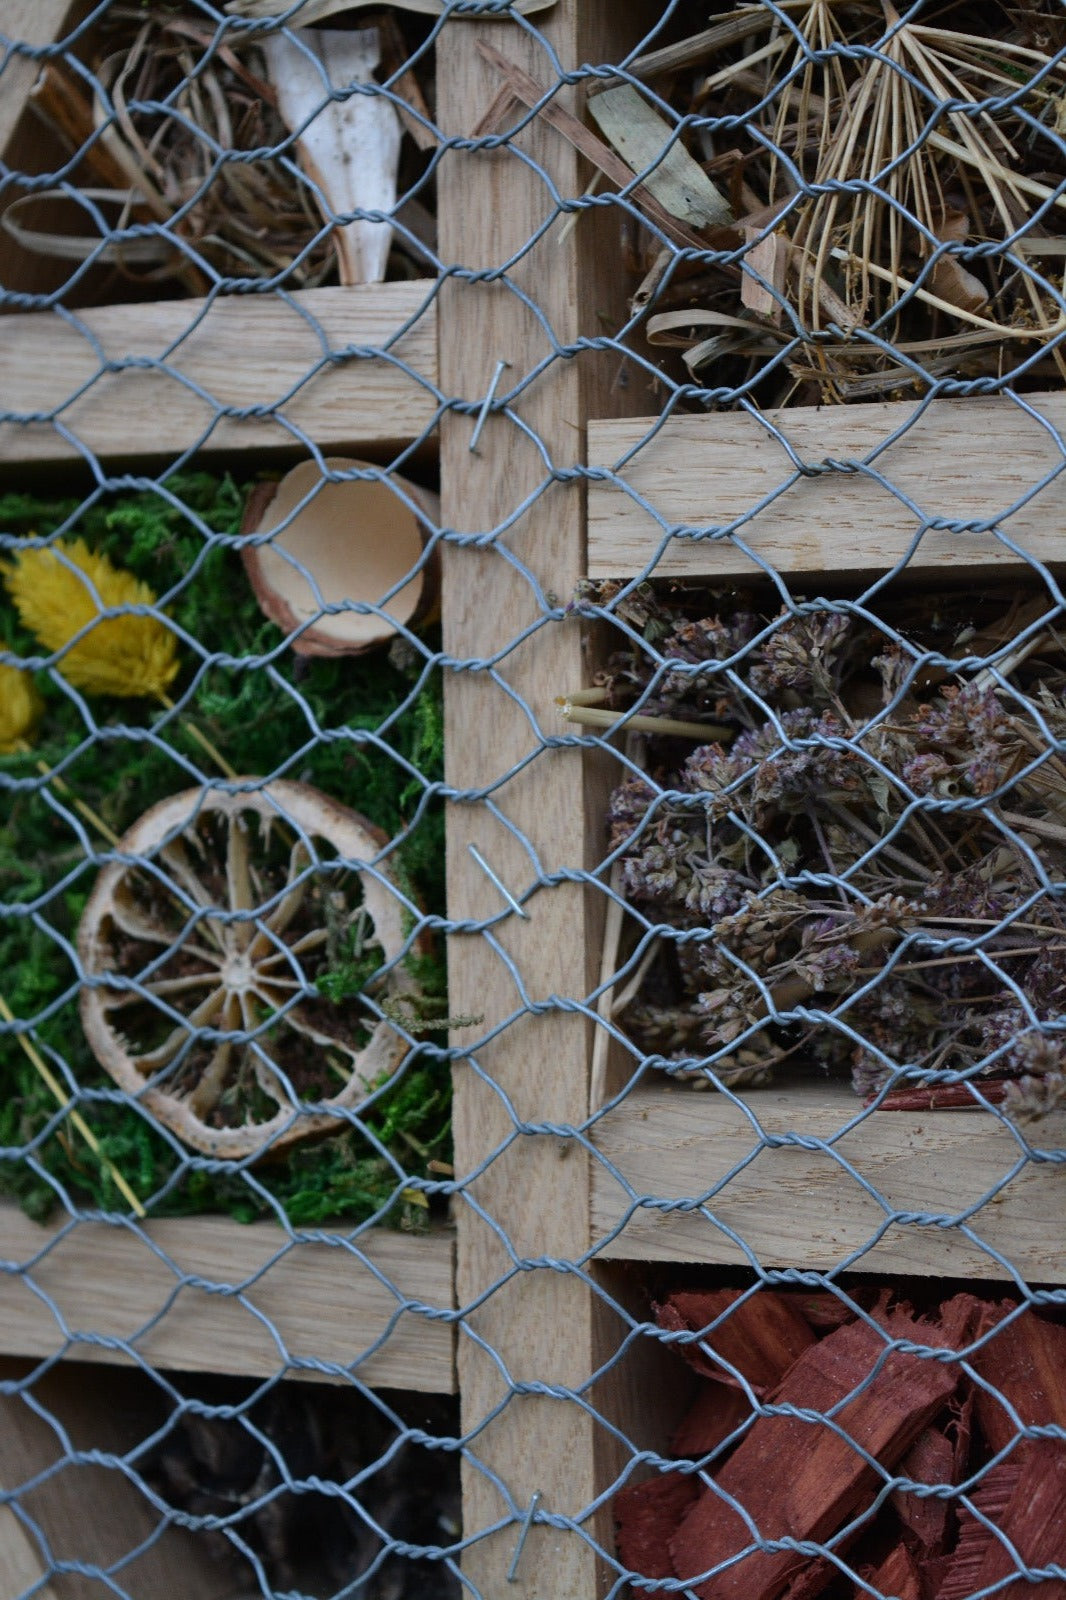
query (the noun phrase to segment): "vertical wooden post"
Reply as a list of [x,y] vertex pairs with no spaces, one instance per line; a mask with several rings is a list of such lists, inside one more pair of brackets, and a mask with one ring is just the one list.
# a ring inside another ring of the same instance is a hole
[[[439,169],[440,250],[444,262],[476,272],[504,268],[496,281],[447,280],[441,296],[441,384],[445,394],[476,404],[486,396],[499,361],[506,361],[498,394],[523,386],[540,363],[549,363],[512,403],[526,430],[504,416],[487,416],[473,454],[474,417],[449,415],[441,427],[444,525],[477,535],[502,530],[485,547],[448,548],[443,565],[444,648],[459,665],[446,682],[446,772],[462,797],[451,804],[448,837],[449,916],[478,926],[450,939],[450,1009],[484,1018],[454,1037],[467,1054],[456,1066],[456,1173],[466,1184],[458,1203],[458,1294],[465,1316],[457,1344],[463,1425],[472,1455],[464,1474],[465,1571],[483,1597],[591,1597],[600,1591],[591,1521],[578,1530],[533,1525],[511,1576],[524,1518],[537,1494],[539,1515],[579,1516],[595,1497],[595,1420],[568,1392],[587,1384],[596,1364],[592,1296],[584,1278],[560,1264],[579,1260],[588,1246],[588,1168],[579,1145],[542,1128],[581,1123],[588,1108],[589,1024],[551,997],[583,997],[597,981],[602,897],[571,881],[543,886],[552,874],[600,859],[602,843],[586,837],[588,775],[579,750],[546,748],[544,741],[569,731],[558,719],[554,698],[585,681],[581,627],[573,620],[546,620],[547,608],[567,603],[584,568],[585,497],[581,483],[552,481],[552,471],[583,462],[585,419],[630,408],[617,397],[628,376],[617,352],[553,358],[554,347],[602,333],[605,315],[618,325],[628,283],[618,256],[618,216],[558,217],[552,191],[576,199],[587,187],[590,172],[558,132],[536,119],[513,140],[516,150],[446,153]],[[484,39],[547,86],[557,80],[545,45],[513,21],[478,21],[447,26],[438,45],[438,112],[446,134],[467,139],[501,86],[476,47]],[[599,0],[560,0],[538,24],[565,68],[617,57],[644,11]],[[513,897],[540,883],[518,916],[470,852],[472,845]]]

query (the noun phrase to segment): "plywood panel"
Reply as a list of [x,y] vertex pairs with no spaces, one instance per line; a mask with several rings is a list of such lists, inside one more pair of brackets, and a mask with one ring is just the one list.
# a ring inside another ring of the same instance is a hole
[[[673,416],[656,429],[657,419],[592,422],[589,428],[589,466],[614,470],[624,485],[601,479],[589,485],[589,575],[630,578],[656,560],[655,575],[751,579],[768,565],[786,574],[878,574],[907,558],[909,574],[964,574],[976,567],[1019,567],[1024,561],[1007,540],[1042,562],[1066,559],[1066,452],[1057,435],[1066,429],[1066,394],[1025,396],[1024,404],[1006,397],[935,401],[924,407],[905,402],[784,410],[763,419],[741,413]],[[665,538],[671,527],[735,531],[735,536]],[[986,526],[1001,516],[1003,539]],[[772,430],[787,438],[791,454]],[[937,526],[960,522],[980,527]]]
[[270,1376],[291,1361],[296,1376],[323,1376],[298,1364],[315,1360],[349,1370],[371,1385],[437,1392],[454,1390],[452,1323],[402,1308],[413,1301],[445,1314],[453,1304],[453,1241],[447,1233],[418,1237],[378,1229],[346,1247],[340,1234],[333,1243],[291,1242],[273,1223],[242,1225],[220,1217],[166,1219],[146,1224],[143,1237],[132,1227],[84,1221],[41,1228],[11,1206],[0,1207],[0,1351],[39,1356],[62,1355],[82,1361],[122,1362],[132,1358],[116,1341],[126,1342],[143,1362],[166,1368]]
[[392,446],[417,438],[432,424],[437,406],[436,306],[433,281],[299,291],[288,295],[248,296],[97,308],[76,313],[26,313],[5,318],[0,343],[0,409],[23,420],[0,423],[0,462],[63,462],[90,454],[103,458],[174,457],[202,442],[204,452],[256,449],[299,449],[305,436],[323,451]]
[[[827,1270],[846,1263],[863,1272],[1000,1278],[1009,1275],[994,1251],[1032,1282],[1066,1282],[1066,1170],[1061,1163],[1025,1161],[1023,1143],[998,1117],[983,1110],[924,1112],[877,1111],[862,1117],[862,1104],[847,1087],[813,1083],[798,1088],[749,1091],[737,1104],[726,1095],[660,1086],[636,1091],[598,1123],[594,1141],[606,1162],[593,1164],[592,1216],[601,1257]],[[1028,1136],[1037,1151],[1066,1150],[1066,1112],[1029,1125]],[[961,1226],[948,1226],[987,1197],[986,1203]],[[824,1141],[825,1149],[804,1147],[804,1139]],[[646,1203],[634,1207],[625,1185]]]

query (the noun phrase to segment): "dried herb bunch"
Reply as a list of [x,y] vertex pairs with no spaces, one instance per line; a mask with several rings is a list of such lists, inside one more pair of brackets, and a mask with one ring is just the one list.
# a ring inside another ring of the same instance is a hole
[[[852,401],[913,392],[942,377],[998,377],[1021,367],[1027,380],[1057,382],[1066,372],[1055,342],[1063,332],[1062,297],[1065,31],[1061,7],[1038,0],[1019,8],[1004,1],[895,7],[890,0],[766,0],[759,6],[732,10],[693,37],[662,45],[634,61],[628,75],[647,84],[648,95],[638,97],[630,85],[605,89],[605,95],[629,95],[629,113],[649,135],[656,120],[715,184],[732,219],[703,230],[708,252],[678,254],[679,236],[659,255],[633,302],[647,310],[650,342],[682,348],[690,374],[723,390],[760,382],[759,399],[767,405]],[[653,170],[645,179],[667,204],[670,194]]]
[[869,1094],[905,1073],[927,1083],[990,1078],[1016,1110],[1037,1113],[1066,1098],[1066,925],[1060,893],[1066,873],[1066,765],[1057,745],[1066,738],[1066,642],[1051,601],[992,593],[977,601],[885,603],[878,619],[860,607],[815,601],[766,616],[751,597],[676,590],[666,601],[646,585],[620,601],[602,584],[593,597],[627,624],[633,643],[611,659],[599,681],[608,705],[733,727],[733,739],[695,747],[670,739],[649,740],[646,777],[632,776],[613,792],[608,809],[609,845],[619,854],[622,888],[643,934],[654,928],[657,954],[623,1021],[640,1049],[705,1082],[755,1083],[784,1061],[850,1074],[857,1092]]

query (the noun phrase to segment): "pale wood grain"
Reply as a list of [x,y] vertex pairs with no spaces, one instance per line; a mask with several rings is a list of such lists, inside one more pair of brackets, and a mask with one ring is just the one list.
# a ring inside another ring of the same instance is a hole
[[[724,1095],[658,1087],[637,1090],[598,1123],[594,1143],[639,1197],[699,1200],[758,1151],[706,1204],[714,1216],[638,1208],[619,1235],[609,1238],[631,1204],[624,1187],[604,1163],[592,1165],[592,1222],[604,1258],[715,1263],[824,1270],[839,1266],[856,1252],[854,1270],[890,1275],[1004,1277],[1002,1265],[957,1227],[894,1223],[876,1240],[888,1212],[829,1153],[794,1147],[762,1148],[753,1122]],[[794,1133],[824,1140],[882,1195],[891,1210],[952,1216],[976,1204],[1014,1170],[1021,1145],[996,1117],[982,1110],[926,1113],[875,1111],[838,1139],[834,1137],[862,1111],[861,1103],[846,1086],[814,1083],[746,1092],[742,1099],[767,1135]],[[1061,1165],[1030,1163],[968,1221],[972,1232],[1031,1282],[1066,1282],[1066,1172]],[[1032,1125],[1027,1134],[1037,1150],[1066,1148],[1066,1112]],[[750,1256],[729,1238],[727,1227],[744,1241]]]
[[[132,1359],[114,1341],[125,1341],[145,1363],[178,1369],[271,1376],[291,1362],[320,1361],[348,1369],[370,1385],[444,1393],[455,1389],[452,1324],[401,1308],[412,1300],[446,1313],[453,1305],[453,1243],[449,1234],[411,1237],[382,1229],[363,1235],[351,1246],[289,1241],[271,1222],[245,1226],[217,1216],[148,1222],[142,1239],[134,1229],[88,1221],[42,1228],[9,1205],[0,1208],[0,1260],[21,1270],[12,1275],[0,1270],[0,1351],[37,1356],[63,1355],[81,1361],[122,1362]],[[227,1285],[244,1291],[241,1297],[216,1291]],[[203,1280],[204,1288],[182,1281],[189,1277]],[[321,1376],[309,1369],[292,1375]]]
[[[583,1537],[534,1525],[512,1582],[506,1581],[520,1528],[485,1532],[540,1493],[542,1512],[577,1516],[597,1493],[596,1425],[573,1400],[511,1395],[504,1370],[476,1341],[484,1340],[515,1381],[572,1387],[587,1381],[599,1361],[589,1288],[578,1277],[544,1267],[515,1273],[514,1260],[577,1259],[587,1245],[588,1172],[580,1150],[548,1134],[520,1134],[497,1088],[508,1096],[518,1119],[567,1125],[585,1118],[588,1095],[589,1027],[578,1014],[528,1012],[501,953],[514,958],[530,1001],[588,993],[594,984],[602,909],[572,883],[532,893],[526,922],[512,914],[488,933],[454,934],[449,945],[451,1010],[484,1015],[482,1033],[516,1017],[490,1044],[457,1032],[454,1042],[472,1057],[456,1066],[455,1171],[462,1182],[507,1143],[466,1191],[457,1213],[459,1302],[471,1305],[458,1345],[463,1428],[472,1438],[471,1456],[504,1482],[506,1497],[472,1460],[463,1475],[466,1570],[481,1594],[523,1600],[600,1594],[596,1555]],[[584,682],[581,631],[570,623],[549,623],[508,653],[516,636],[542,614],[542,601],[504,553],[513,551],[550,593],[566,600],[584,567],[584,504],[579,484],[546,483],[546,463],[527,436],[502,416],[488,418],[476,454],[468,452],[474,421],[451,415],[442,424],[442,494],[445,525],[474,532],[500,527],[535,490],[545,490],[493,548],[445,551],[443,601],[445,650],[461,661],[503,651],[497,674],[541,718],[541,733],[487,671],[454,673],[445,680],[447,781],[464,792],[492,789],[492,806],[530,842],[545,875],[597,859],[591,820],[603,803],[588,803],[581,753],[543,748],[541,738],[556,733],[553,699],[569,682]],[[499,392],[506,394],[561,343],[602,331],[598,313],[624,315],[625,276],[618,271],[616,223],[589,212],[564,232],[561,218],[528,247],[555,208],[549,186],[529,165],[507,152],[449,152],[439,169],[440,247],[444,259],[481,272],[515,256],[507,279],[532,297],[550,332],[504,283],[449,281],[442,296],[442,387],[475,404],[485,395],[498,360],[509,361]],[[482,22],[446,29],[438,47],[438,108],[446,136],[468,136],[494,98],[500,80],[476,47],[485,41],[533,77],[551,79],[550,61],[533,39],[512,24]],[[451,805],[448,826],[448,915],[460,921],[495,917],[507,907],[466,848],[473,843],[514,895],[524,895],[538,870],[506,824],[473,799]],[[559,467],[582,460],[584,417],[608,405],[619,358],[587,351],[579,360],[555,361],[513,404]],[[543,28],[564,65],[611,58],[621,28],[639,28],[641,6],[627,7],[623,24],[607,0],[559,0]],[[571,144],[539,119],[516,139],[566,196],[581,196],[590,176]]]
[[[1051,432],[1008,397],[933,401],[921,415],[911,402],[791,409],[769,415],[805,466],[829,461],[866,463],[913,501],[918,513],[867,473],[802,476],[779,441],[754,416],[738,413],[676,416],[652,435],[656,419],[593,422],[589,428],[589,465],[612,468],[633,448],[638,452],[617,470],[629,489],[647,501],[667,525],[724,526],[749,517],[737,534],[759,559],[784,573],[881,573],[907,557],[909,574],[966,574],[975,567],[1019,568],[1024,561],[991,532],[926,531],[916,549],[907,555],[923,518],[992,519],[1006,512],[1051,473],[1060,475],[1003,521],[1003,532],[1035,559],[1060,563],[1066,556],[1062,530],[1066,522],[1066,456]],[[589,487],[589,572],[592,577],[629,577],[646,569],[663,540],[663,526],[624,489],[600,480]],[[751,579],[761,571],[757,561],[726,538],[719,541],[670,540],[656,566],[656,575]],[[1066,394],[1027,395],[1025,402],[1059,431],[1066,429]],[[912,415],[917,418],[898,440],[881,449]]]
[[[0,344],[0,393],[4,410],[20,415],[55,414],[55,421],[0,424],[0,462],[55,462],[77,459],[84,453],[120,458],[174,456],[204,438],[203,451],[299,448],[301,432],[325,451],[389,447],[415,438],[431,424],[436,411],[436,307],[432,281],[421,281],[299,291],[287,296],[221,297],[207,309],[197,300],[95,308],[68,318],[55,313],[20,314],[4,319]],[[240,418],[220,416],[222,410],[254,408],[267,413]],[[349,350],[384,348],[386,356],[344,355]],[[145,370],[147,361],[166,361],[166,369]],[[121,370],[106,370],[101,362],[125,364]]]
[[[5,1506],[0,1508],[0,1594],[7,1600],[14,1600],[40,1581],[46,1572],[47,1568],[30,1536],[13,1511]],[[34,1600],[56,1600],[55,1590],[48,1584],[34,1590]],[[0,1475],[0,1488],[4,1485]],[[0,1409],[5,1404],[0,1400]]]
[[[68,20],[80,4],[80,0],[3,0],[0,10],[0,33],[9,39],[37,48],[55,43],[67,30]],[[9,142],[25,107],[26,101],[38,74],[39,64],[24,54],[11,52],[7,57],[0,75],[0,159],[5,158]],[[0,59],[4,49],[0,45]]]
[[[98,1600],[118,1592],[144,1600],[232,1600],[238,1574],[201,1535],[171,1525],[158,1532],[164,1516],[119,1466],[69,1463],[66,1444],[48,1420],[54,1417],[75,1450],[122,1456],[136,1447],[151,1430],[148,1415],[159,1426],[164,1408],[161,1397],[146,1380],[113,1385],[99,1373],[70,1366],[32,1374],[32,1406],[17,1395],[0,1396],[0,1488],[17,1491],[42,1474],[51,1474],[18,1495],[19,1505],[40,1532],[56,1562],[78,1562],[105,1569],[121,1563],[112,1585],[73,1573],[56,1574],[44,1590],[34,1590],[34,1600]],[[32,1371],[27,1365],[0,1359],[0,1379],[17,1382]],[[48,1570],[28,1532],[16,1522],[25,1549],[37,1564],[36,1578]],[[0,1589],[3,1600],[17,1600],[24,1587]],[[0,1550],[0,1579],[15,1547]],[[7,1542],[7,1529],[0,1523],[0,1546]]]

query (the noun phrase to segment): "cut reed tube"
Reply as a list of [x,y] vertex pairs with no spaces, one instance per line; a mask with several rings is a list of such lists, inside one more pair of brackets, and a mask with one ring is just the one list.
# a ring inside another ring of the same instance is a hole
[[593,728],[612,729],[620,724],[624,731],[645,732],[661,736],[689,738],[705,743],[727,740],[733,738],[733,730],[721,724],[695,722],[622,711],[614,711],[598,706],[581,703],[586,690],[574,695],[556,697],[556,704],[560,707],[565,720]]

